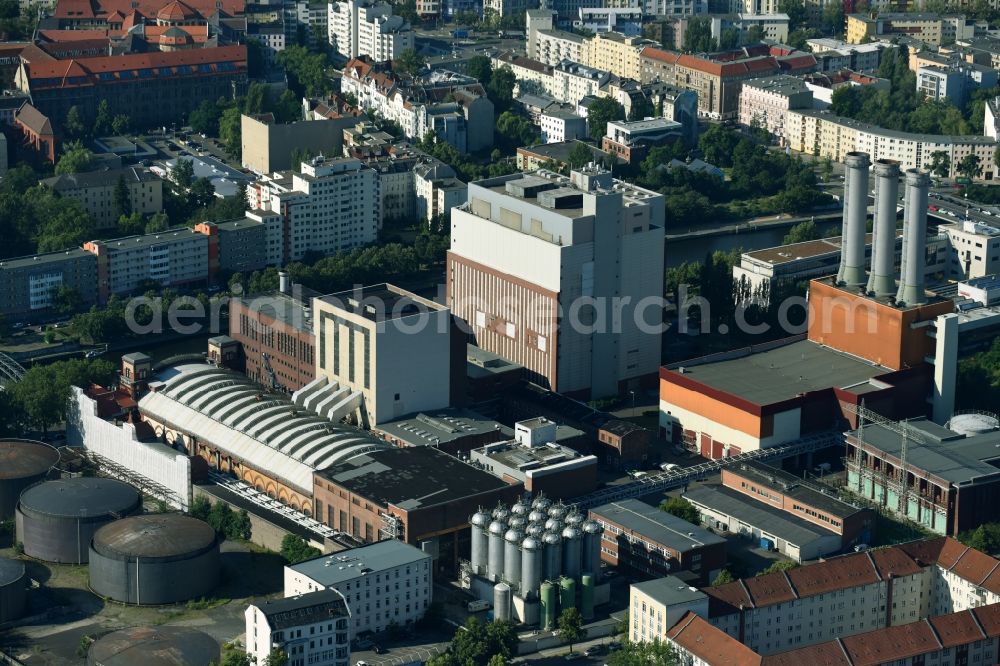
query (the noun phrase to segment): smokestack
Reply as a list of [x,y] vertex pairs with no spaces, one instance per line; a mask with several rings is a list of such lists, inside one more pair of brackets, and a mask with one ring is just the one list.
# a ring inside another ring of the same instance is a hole
[[858,287],[865,284],[865,244],[867,209],[867,192],[870,161],[867,153],[859,152],[851,152],[846,155],[846,165],[841,260],[837,277],[837,281],[849,287]]
[[904,224],[900,280],[896,298],[897,303],[903,303],[907,306],[921,305],[927,302],[924,286],[928,194],[930,181],[928,174],[915,169],[907,169],[906,174],[906,186],[904,208],[905,219]]
[[936,332],[936,344],[934,360],[934,385],[932,405],[933,422],[943,425],[953,416],[957,383],[958,343],[958,314],[948,313],[937,317],[935,322]]
[[871,269],[866,290],[878,297],[887,297],[895,294],[896,286],[894,271],[896,215],[897,211],[899,168],[898,163],[890,160],[876,160],[874,167],[876,176],[875,185],[875,215],[873,229],[873,235]]
[[291,284],[290,280],[289,275],[286,271],[279,271],[278,275],[279,277],[279,291],[282,293],[287,294],[291,292]]

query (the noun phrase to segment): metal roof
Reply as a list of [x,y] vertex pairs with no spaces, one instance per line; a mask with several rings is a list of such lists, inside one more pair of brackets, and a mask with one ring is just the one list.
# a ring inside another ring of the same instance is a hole
[[688,603],[707,599],[707,596],[696,587],[691,587],[675,576],[669,576],[632,584],[631,588],[640,592],[667,606],[680,603]]
[[0,441],[0,479],[11,479],[29,477],[44,474],[54,465],[59,462],[60,456],[55,448],[44,443],[28,440],[7,439]]
[[22,561],[0,557],[0,588],[21,579],[25,574],[25,566]]
[[325,589],[286,598],[267,601],[257,604],[257,608],[266,616],[270,630],[275,631],[310,624],[341,617],[349,617],[350,613],[343,595],[334,590]]
[[368,545],[331,554],[286,567],[306,577],[325,587],[330,587],[369,573],[376,573],[403,565],[416,563],[430,559],[430,555],[415,547],[395,539],[390,539]]
[[160,626],[156,627],[133,627],[110,633],[93,644],[88,654],[88,664],[99,664],[103,666],[134,666],[139,663],[145,666],[177,666],[181,665],[204,666],[211,663],[216,663],[220,656],[219,643],[209,635],[195,629],[179,626]]
[[832,491],[821,485],[813,485],[807,481],[776,467],[757,461],[748,461],[729,468],[730,472],[750,480],[759,485],[767,487],[810,506],[821,509],[829,514],[842,518],[846,518],[859,512],[860,509],[838,498]]
[[135,511],[140,502],[140,493],[129,484],[114,479],[104,478],[86,478],[80,477],[54,480],[39,484],[28,489],[21,495],[20,506],[36,512],[56,517],[75,518],[99,517]]
[[125,518],[108,524],[100,528],[93,536],[93,548],[102,555],[109,557],[171,558],[194,555],[217,546],[217,537],[214,529],[202,520],[179,514],[148,514]]
[[694,488],[683,494],[684,498],[696,505],[706,506],[715,511],[725,514],[774,536],[800,547],[825,537],[840,537],[833,532],[810,524],[803,520],[750,499],[738,492],[724,487],[715,488],[704,486]]
[[667,546],[680,553],[691,551],[709,545],[724,543],[725,539],[669,513],[636,499],[626,499],[590,509],[592,517],[599,522],[612,522],[655,542]]
[[326,468],[361,454],[390,447],[387,443],[356,427],[332,422],[300,406],[294,405],[286,396],[271,393],[241,374],[203,364],[185,364],[172,368],[164,384],[138,401],[140,411],[154,420],[163,421],[241,459],[256,469],[265,471],[308,493],[312,493],[312,474],[314,470]]

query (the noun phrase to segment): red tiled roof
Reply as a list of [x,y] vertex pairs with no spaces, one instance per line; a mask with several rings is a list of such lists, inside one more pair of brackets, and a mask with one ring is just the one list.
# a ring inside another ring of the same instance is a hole
[[102,39],[106,39],[108,34],[107,30],[100,29],[84,30],[59,29],[57,30],[40,30],[38,34],[41,39],[46,42],[61,43]]
[[748,608],[754,607],[754,603],[742,581],[738,580],[733,582],[709,588],[703,588],[703,592],[709,596],[710,613],[713,617],[718,615],[727,614],[738,611],[741,607]]
[[778,572],[745,579],[743,580],[756,606],[765,606],[793,600],[798,597],[783,572]]
[[940,645],[929,624],[923,621],[879,629],[875,631],[844,637],[840,641],[854,666],[875,666],[938,650]]
[[930,539],[911,542],[899,545],[891,550],[901,550],[922,566],[926,566],[938,563],[942,549],[949,539],[945,537],[939,537]]
[[806,566],[798,567],[787,572],[792,583],[800,596],[804,597],[822,594],[835,590],[874,583],[879,580],[879,575],[866,553],[857,553]]
[[161,8],[156,15],[157,19],[168,20],[178,20],[191,19],[197,17],[197,12],[189,6],[179,0],[174,0]]
[[992,604],[985,606],[981,606],[970,610],[974,614],[980,625],[988,636],[993,637],[1000,636],[1000,604]]
[[700,659],[713,666],[760,666],[762,657],[749,648],[692,612],[688,612],[667,634],[675,643]]
[[885,578],[891,576],[904,576],[918,574],[923,568],[902,550],[895,548],[885,548],[867,551],[880,577]]
[[[166,10],[168,18],[183,16],[183,12],[188,12],[192,16],[196,14],[206,19],[216,13],[216,0],[190,0],[183,2],[164,0],[137,0],[137,6],[133,8],[132,4],[133,0],[58,0],[54,14],[57,19],[71,20],[104,19],[117,13],[125,17],[134,11],[151,18],[156,17],[161,11]],[[243,15],[246,4],[245,0],[219,0],[222,13],[232,16]]]
[[762,662],[763,666],[852,666],[840,642],[835,640],[784,652],[764,657]]
[[110,44],[110,40],[106,37],[102,38],[90,39],[82,39],[70,41],[58,41],[46,43],[41,43],[37,46],[55,58],[64,58],[66,54],[82,52],[94,52],[106,54]]
[[983,583],[996,569],[1000,562],[993,558],[977,550],[969,548],[961,557],[955,565],[951,567],[951,571],[963,578],[978,585]]
[[932,617],[928,619],[943,647],[952,647],[958,645],[962,645],[987,638],[969,610],[960,612]]

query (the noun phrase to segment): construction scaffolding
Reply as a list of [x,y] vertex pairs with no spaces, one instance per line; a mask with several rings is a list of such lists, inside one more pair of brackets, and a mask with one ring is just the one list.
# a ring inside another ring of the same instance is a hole
[[72,449],[83,458],[93,464],[102,475],[129,483],[138,489],[144,495],[163,502],[172,507],[182,509],[190,504],[170,489],[107,458],[87,449]]

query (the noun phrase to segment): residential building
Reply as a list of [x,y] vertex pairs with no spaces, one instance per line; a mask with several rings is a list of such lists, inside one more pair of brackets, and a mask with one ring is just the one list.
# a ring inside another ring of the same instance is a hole
[[422,161],[424,155],[401,148],[382,155],[373,155],[362,158],[363,165],[377,172],[381,215],[380,226],[388,221],[412,220],[416,213],[415,181],[414,170]]
[[366,424],[376,425],[415,412],[460,405],[464,394],[465,340],[448,308],[392,285],[382,283],[313,299],[312,311],[318,350],[315,369],[316,383],[347,388],[361,395],[360,416]]
[[[147,215],[163,211],[162,180],[146,168],[139,167],[65,174],[43,179],[39,181],[62,197],[77,200],[94,221],[96,229],[115,228],[121,215],[131,212]],[[115,194],[120,182],[125,184],[128,196],[127,211],[120,209]]]
[[957,166],[966,155],[977,155],[983,168],[980,178],[987,180],[994,179],[997,167],[993,158],[996,140],[987,136],[968,135],[960,136],[909,133],[882,128],[817,110],[797,109],[788,111],[785,124],[785,144],[793,150],[842,161],[849,152],[866,152],[880,159],[897,161],[901,169],[929,169],[932,154],[939,151],[948,155],[951,167],[949,178],[957,175]]
[[56,131],[48,117],[43,114],[29,102],[23,102],[14,113],[14,125],[22,135],[21,141],[23,146],[36,154],[39,159],[52,163],[56,163]]
[[538,94],[552,95],[552,89],[554,82],[552,74],[553,67],[534,59],[519,55],[514,52],[507,51],[492,56],[492,65],[494,69],[509,68],[514,75],[517,81],[514,93],[519,96],[528,93],[529,90]]
[[212,16],[218,14],[224,17],[243,17],[246,3],[242,0],[222,0],[214,3],[209,0],[191,0],[187,2],[167,2],[163,0],[136,0],[127,3],[120,0],[97,0],[83,7],[73,2],[65,0],[55,3],[55,10],[52,15],[60,29],[74,30],[101,29],[126,29],[136,24],[147,23],[163,27],[202,25],[209,23]]
[[639,37],[629,37],[617,32],[596,33],[588,42],[586,52],[587,60],[580,61],[595,69],[609,71],[622,78],[639,80],[641,76],[640,54],[645,47],[654,45],[652,41]]
[[433,575],[430,554],[399,540],[389,539],[380,542],[335,553],[292,565],[286,565],[284,569],[284,599],[277,604],[288,603],[290,599],[305,598],[310,594],[328,592],[346,601],[351,623],[349,632],[352,637],[368,632],[382,632],[391,626],[408,627],[423,617],[433,598]]
[[526,36],[527,57],[553,67],[563,60],[584,63],[588,61],[588,41],[580,35],[555,28],[556,12],[546,9],[527,11]]
[[675,571],[689,571],[704,583],[710,582],[725,566],[727,558],[725,539],[669,513],[635,499],[627,499],[592,508],[588,516],[603,527],[601,546],[601,560],[633,575],[644,577],[659,577]]
[[807,44],[816,58],[819,72],[837,71],[845,69],[857,72],[871,72],[877,70],[885,53],[898,47],[894,45],[882,42],[872,42],[860,44],[852,44],[841,40],[830,38],[816,38],[807,40]]
[[329,41],[336,51],[346,58],[355,58],[359,56],[366,56],[377,62],[398,59],[404,50],[414,48],[414,34],[410,24],[398,16],[394,16],[392,5],[378,0],[342,0],[329,3],[328,8]]
[[578,145],[583,145],[590,149],[594,163],[610,166],[622,162],[619,158],[603,151],[591,143],[577,140],[568,141],[516,148],[518,169],[524,172],[530,172],[546,166],[550,163],[554,163],[563,168],[569,166],[569,156],[574,147]]
[[584,140],[589,137],[586,118],[580,116],[567,108],[560,107],[548,109],[540,114],[541,140],[545,143],[551,143],[562,142],[580,139]]
[[555,441],[557,429],[556,423],[543,417],[515,423],[515,439],[488,444],[470,452],[470,461],[509,483],[521,483],[526,491],[535,494],[541,493],[553,499],[565,499],[585,494],[596,488],[598,482],[597,459],[594,455],[584,455]]
[[963,63],[945,66],[935,65],[925,65],[918,68],[916,74],[917,91],[927,98],[935,100],[947,100],[960,107],[964,106],[973,92],[978,89],[996,87],[998,82],[998,72],[992,68],[976,64]]
[[278,55],[286,48],[286,34],[284,25],[280,23],[273,23],[269,24],[248,24],[247,38],[255,41],[261,46],[260,51],[263,56],[263,63],[266,68],[271,69],[278,65]]
[[7,126],[11,127],[15,127],[15,115],[18,111],[25,103],[30,101],[30,97],[16,90],[6,90],[0,91],[0,128]]
[[963,280],[983,277],[1000,273],[1000,228],[968,220],[940,225],[938,229],[947,235],[950,245],[950,253],[946,274],[951,279]]
[[342,153],[344,140],[343,131],[367,120],[366,116],[316,120],[307,120],[290,123],[277,123],[269,114],[264,116],[241,116],[242,165],[258,174],[271,174],[277,171],[285,171],[296,167],[292,163],[292,154],[297,151],[336,157]]
[[538,8],[539,4],[538,0],[483,0],[482,6],[483,12],[491,12],[502,18],[510,16],[519,17],[525,14],[526,11]]
[[174,51],[88,57],[69,60],[37,60],[22,63],[16,76],[17,88],[31,95],[32,105],[51,122],[57,136],[71,106],[77,106],[86,122],[93,122],[100,102],[107,101],[111,115],[126,114],[134,125],[142,127],[169,125],[197,108],[202,101],[234,98],[243,92],[247,81],[246,46],[237,45]]
[[643,12],[642,8],[637,7],[580,7],[578,17],[573,23],[573,27],[578,30],[582,29],[597,34],[613,32],[629,37],[641,36]]
[[315,516],[329,526],[367,542],[391,539],[418,546],[433,557],[435,571],[457,574],[460,559],[469,557],[469,518],[481,506],[494,506],[499,502],[512,502],[523,493],[523,486],[506,482],[432,446],[388,448],[330,466],[315,474]]
[[482,85],[476,79],[443,69],[433,70],[410,81],[399,80],[390,70],[387,63],[375,64],[368,58],[356,58],[347,63],[341,83],[342,93],[354,94],[362,108],[373,111],[379,116],[398,123],[409,139],[421,139],[431,131],[441,140],[447,141],[461,153],[478,151],[493,145],[494,109]]
[[605,70],[599,70],[573,61],[563,60],[554,67],[553,72],[552,96],[558,101],[574,105],[578,104],[585,97],[599,95],[602,87],[611,79],[611,73]]
[[[546,170],[487,179],[469,184],[469,203],[452,211],[451,248],[448,255],[448,304],[471,328],[478,345],[521,365],[532,380],[559,392],[580,395],[610,395],[634,388],[647,379],[659,360],[659,334],[641,331],[641,316],[633,305],[646,296],[658,296],[663,289],[656,276],[662,274],[664,221],[661,195],[611,178],[609,171],[593,166],[574,171],[569,178]],[[576,312],[581,300],[601,304],[587,316],[604,317],[607,300],[625,294],[634,300],[622,305],[620,332],[592,326],[573,326],[556,312]]]
[[602,139],[602,149],[619,157],[628,164],[636,164],[645,158],[651,147],[660,146],[683,135],[681,123],[663,118],[648,118],[643,120],[627,121],[608,121],[606,134]]
[[328,255],[366,245],[376,240],[382,217],[378,186],[378,173],[355,159],[317,157],[301,164],[299,172],[278,172],[261,178],[246,189],[251,210],[269,213],[280,217],[280,229],[274,234],[269,226],[268,242],[277,244],[273,253],[269,247],[269,264],[272,254],[280,257],[279,264],[300,260],[308,252]]
[[412,171],[416,203],[416,217],[431,223],[437,217],[449,217],[452,209],[465,203],[467,199],[467,185],[460,180],[452,167],[433,159],[423,159]]
[[291,285],[286,275],[281,274],[284,290],[246,297],[233,297],[230,301],[229,336],[241,345],[244,362],[242,369],[251,380],[274,389],[291,393],[304,387],[315,379],[315,339],[310,301],[317,294],[299,285]]
[[343,595],[333,590],[324,590],[251,604],[245,612],[246,630],[246,653],[256,663],[263,665],[276,648],[284,653],[290,666],[313,664],[317,666],[347,666],[350,662],[351,615]]
[[758,127],[777,137],[784,137],[784,125],[788,109],[811,108],[813,103],[813,94],[802,78],[782,75],[744,82],[740,95],[740,108],[739,123],[746,127]]
[[665,635],[666,630],[675,626],[689,611],[705,618],[709,612],[709,597],[696,588],[691,586],[675,576],[669,575],[629,585],[628,635],[629,641],[633,643],[651,642]]
[[664,82],[657,81],[643,85],[643,89],[647,91],[655,108],[662,108],[662,117],[681,123],[683,134],[686,144],[694,146],[697,142],[699,131],[698,108],[698,96],[694,91],[671,85]]
[[941,15],[933,13],[880,13],[875,19],[866,14],[847,14],[846,19],[846,42],[853,44],[860,44],[869,40],[889,40],[896,36],[904,36],[937,46],[946,46],[957,41],[985,35],[987,27],[986,23],[967,18],[962,15]]
[[805,86],[812,92],[812,106],[816,109],[824,109],[831,106],[833,93],[842,86],[861,87],[866,87],[876,90],[890,91],[892,82],[888,79],[880,78],[844,69],[844,70],[819,72],[808,74],[804,77]]
[[50,313],[56,291],[62,286],[78,292],[83,306],[95,305],[98,300],[98,279],[97,256],[82,249],[72,249],[58,252],[0,260],[0,314],[10,323],[31,319]]
[[[211,222],[201,223],[195,226],[195,230],[210,236],[209,245],[209,278],[214,279],[217,272],[227,275],[235,273],[249,273],[256,270],[262,270],[268,265],[266,247],[267,238],[265,225],[261,221],[248,218],[242,218],[218,223]],[[217,248],[214,259],[217,263],[213,265],[213,246]]]

